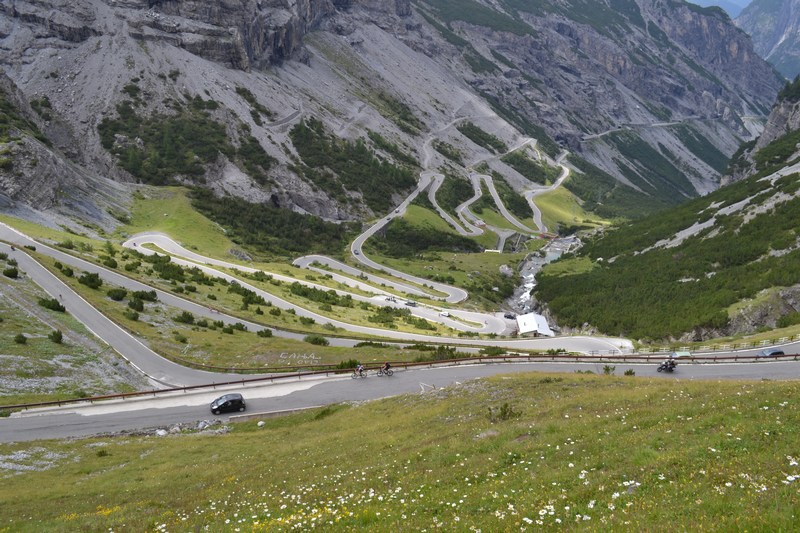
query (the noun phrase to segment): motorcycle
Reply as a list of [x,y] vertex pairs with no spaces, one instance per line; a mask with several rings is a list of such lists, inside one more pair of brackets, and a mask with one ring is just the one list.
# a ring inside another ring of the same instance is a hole
[[677,363],[673,361],[669,360],[661,363],[657,370],[659,372],[665,371],[668,372],[672,372],[676,369]]

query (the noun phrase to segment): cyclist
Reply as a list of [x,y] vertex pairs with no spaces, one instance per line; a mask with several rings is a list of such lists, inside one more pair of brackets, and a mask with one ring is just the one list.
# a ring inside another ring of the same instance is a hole
[[391,366],[389,362],[385,362],[382,367],[382,371],[385,373],[389,370]]
[[359,363],[356,368],[356,373],[360,376],[364,376],[364,367],[363,365]]

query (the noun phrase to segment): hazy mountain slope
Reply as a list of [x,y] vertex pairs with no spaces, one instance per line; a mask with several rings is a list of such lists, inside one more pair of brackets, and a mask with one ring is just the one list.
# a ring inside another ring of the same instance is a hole
[[620,333],[640,338],[678,337],[698,340],[714,336],[754,332],[757,328],[783,326],[800,322],[800,180],[799,119],[800,84],[791,84],[785,89],[770,118],[773,128],[795,127],[784,135],[759,141],[752,156],[755,174],[678,208],[622,227],[592,240],[580,253],[581,259],[569,259],[584,266],[581,274],[566,276],[543,274],[535,296],[545,302],[563,325],[577,327],[588,324],[610,333]]
[[714,0],[698,0],[691,3],[693,3],[705,7],[718,6],[725,10],[728,15],[733,18],[737,17],[743,9],[747,6],[749,2],[744,0],[722,0],[718,1]]
[[[436,168],[447,160],[430,145],[435,137],[462,152],[464,165],[492,155],[454,129],[466,119],[511,145],[530,134],[553,156],[559,151],[555,139],[657,203],[674,202],[715,188],[726,158],[755,130],[780,84],[769,67],[752,53],[747,40],[719,10],[707,10],[671,1],[642,0],[613,7],[601,1],[593,5],[602,16],[586,17],[586,9],[572,3],[527,3],[508,0],[495,4],[433,0],[412,5],[402,0],[396,2],[304,0],[287,5],[273,1],[208,4],[190,1],[46,1],[0,5],[0,45],[3,68],[28,101],[49,97],[51,123],[60,122],[72,140],[65,154],[88,176],[101,176],[119,182],[184,183],[333,220],[355,220],[383,211],[409,191],[415,163]],[[332,160],[357,157],[361,166],[324,165],[319,152]],[[7,172],[3,177],[9,188],[31,176]],[[314,136],[299,136],[311,119],[320,123]],[[510,182],[522,189],[527,180],[506,168]],[[373,181],[361,181],[371,167],[381,171]]]
[[753,0],[740,14],[735,21],[737,25],[751,35],[755,49],[758,53],[776,67],[778,71],[788,79],[792,79],[800,73],[800,4],[795,0]]

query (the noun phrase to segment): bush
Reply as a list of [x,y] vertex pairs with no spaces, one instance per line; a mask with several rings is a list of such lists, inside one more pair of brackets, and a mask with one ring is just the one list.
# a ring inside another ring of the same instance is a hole
[[139,317],[139,313],[136,311],[132,309],[128,310],[126,310],[123,314],[126,318],[132,321],[138,321]]
[[338,369],[349,369],[358,367],[359,361],[355,359],[350,359],[348,360],[342,361],[336,365],[337,370]]
[[102,263],[105,267],[115,269],[118,267],[118,263],[115,259],[111,257],[108,257],[103,259]]
[[144,302],[140,299],[136,298],[132,298],[134,299],[129,300],[128,305],[129,308],[133,310],[138,312],[142,312],[144,309]]
[[10,268],[5,268],[3,271],[3,275],[9,278],[15,279],[18,278],[19,274],[18,269],[14,267],[8,267]]
[[65,308],[57,299],[53,298],[42,298],[38,300],[39,305],[47,309],[59,312],[65,312]]
[[489,415],[489,420],[493,423],[500,421],[506,421],[512,418],[520,417],[520,412],[516,411],[506,402],[504,402],[499,409],[488,407]]
[[194,317],[192,313],[188,311],[184,311],[174,317],[174,319],[176,322],[188,324],[194,324]]
[[48,337],[52,342],[57,344],[61,344],[63,340],[63,335],[61,331],[59,330],[53,330],[48,336]]
[[265,328],[258,331],[257,332],[258,337],[267,338],[274,336],[272,330],[268,328]]
[[102,280],[99,275],[100,274],[94,273],[84,272],[78,280],[81,284],[93,289],[97,289],[102,286]]
[[18,344],[26,344],[27,340],[27,337],[22,333],[18,333],[14,338],[14,342]]
[[157,295],[155,289],[150,291],[133,291],[130,297],[137,299],[145,301],[149,301],[154,302],[158,300]]
[[328,346],[329,342],[326,338],[320,335],[316,334],[312,334],[304,337],[304,341],[311,344],[315,345],[324,346]]
[[122,288],[112,288],[107,291],[107,296],[111,299],[115,301],[122,301],[127,295],[127,290]]

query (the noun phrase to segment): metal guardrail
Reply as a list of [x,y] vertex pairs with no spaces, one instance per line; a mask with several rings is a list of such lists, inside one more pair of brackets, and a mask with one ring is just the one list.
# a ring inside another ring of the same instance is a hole
[[[214,383],[117,394],[23,404],[0,405],[0,410],[22,410],[43,407],[61,406],[82,403],[92,403],[118,399],[153,397],[169,393],[203,390],[214,390],[219,387],[238,385],[242,386],[263,383],[274,383],[278,380],[301,379],[305,377],[352,374],[353,368],[346,369],[329,369],[300,372]],[[481,356],[466,358],[412,362],[404,362],[392,363],[393,368],[432,368],[436,366],[456,366],[464,364],[477,364],[535,362],[607,363],[651,363],[663,360],[664,354],[652,355],[639,354],[602,356],[561,354],[510,354],[502,356]],[[762,357],[738,355],[730,356],[706,355],[680,359],[680,363],[714,363],[735,362],[745,360],[749,361],[768,362],[779,360],[800,360],[800,354],[789,354],[781,356]],[[380,366],[365,366],[366,371],[377,370]]]

